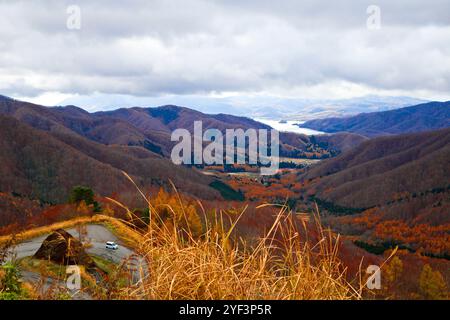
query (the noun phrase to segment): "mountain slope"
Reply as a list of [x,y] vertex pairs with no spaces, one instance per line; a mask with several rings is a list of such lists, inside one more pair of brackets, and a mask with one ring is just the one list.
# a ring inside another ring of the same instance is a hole
[[181,191],[205,198],[218,198],[217,192],[209,187],[210,179],[194,170],[174,165],[170,162],[140,147],[108,146],[91,141],[66,130],[56,130],[51,132],[38,130],[11,117],[0,115],[0,147],[2,151],[0,155],[0,190],[6,192],[16,192],[31,197],[53,202],[61,202],[65,201],[72,187],[78,185],[86,185],[92,187],[99,195],[109,195],[122,192],[130,189],[130,182],[122,175],[121,170],[128,172],[140,186],[145,187],[167,185],[170,178]]
[[355,116],[343,118],[331,118],[307,121],[301,126],[308,128],[332,133],[341,131],[356,133],[370,137],[395,134],[419,132],[433,130],[450,127],[450,101],[446,102],[432,102],[404,108],[389,111],[369,113],[363,113]]
[[332,202],[342,206],[357,208],[374,206],[387,203],[394,200],[400,194],[424,194],[434,189],[445,188],[450,184],[450,169],[449,165],[450,153],[450,128],[431,132],[401,135],[389,137],[381,137],[364,142],[355,148],[342,154],[335,158],[327,160],[312,168],[301,177],[305,181],[312,181],[310,188],[317,198]]
[[[135,146],[141,146],[154,153],[168,157],[175,143],[171,141],[170,137],[173,130],[180,128],[186,129],[192,132],[194,121],[202,121],[203,129],[214,128],[223,132],[227,129],[270,129],[269,126],[245,117],[240,117],[224,114],[210,115],[186,108],[175,106],[165,106],[153,108],[144,108],[136,107],[105,112],[89,113],[75,106],[57,107],[50,108],[2,97],[0,97],[0,113],[11,116],[37,129],[52,132],[64,132],[68,134],[74,133],[96,142],[107,145],[113,144]],[[328,155],[332,149],[334,154],[354,146],[365,139],[361,136],[348,133],[341,134],[342,140],[328,135],[320,137],[321,146],[317,145],[310,136],[291,133],[280,133],[281,146],[280,155],[285,156],[300,156],[306,151],[318,151]]]

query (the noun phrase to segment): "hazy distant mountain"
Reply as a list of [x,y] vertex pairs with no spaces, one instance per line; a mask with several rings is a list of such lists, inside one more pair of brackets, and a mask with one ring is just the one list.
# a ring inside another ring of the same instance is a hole
[[383,135],[407,133],[410,132],[418,132],[443,128],[450,127],[450,101],[446,102],[431,102],[418,105],[389,111],[369,113],[365,113],[350,117],[342,118],[332,118],[313,120],[303,123],[302,127],[318,130],[331,133],[340,132],[349,132],[356,133],[370,137]]
[[74,105],[81,106],[89,111],[112,110],[123,107],[168,105],[182,105],[207,114],[223,113],[254,118],[264,118],[276,120],[292,120],[301,121],[329,117],[339,117],[366,112],[381,111],[394,109],[426,102],[425,100],[406,97],[382,97],[373,95],[349,99],[334,100],[330,99],[305,99],[283,98],[267,96],[253,96],[213,97],[204,97],[188,95],[183,96],[141,97],[122,95],[106,95],[97,93],[89,96],[77,96],[66,99],[59,104],[64,105]]
[[270,118],[301,121],[306,121],[314,119],[320,119],[330,117],[341,117],[353,115],[364,112],[369,112],[390,110],[425,102],[424,100],[406,97],[390,97],[366,96],[357,98],[336,100],[286,100],[272,106],[256,107],[251,110],[251,114],[261,118]]

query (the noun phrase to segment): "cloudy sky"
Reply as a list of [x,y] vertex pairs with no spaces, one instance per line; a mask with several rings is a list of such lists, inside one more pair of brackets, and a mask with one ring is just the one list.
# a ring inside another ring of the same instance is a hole
[[[450,100],[450,4],[449,0],[435,1],[316,1],[215,0],[113,1],[36,1],[0,0],[0,94],[50,105],[75,97],[89,103],[89,97],[129,97],[161,101],[175,97],[195,103],[195,98],[236,96],[263,99],[267,97],[321,99],[339,99],[370,95],[405,96],[435,100]],[[380,28],[373,28],[377,15],[368,7],[374,3],[380,10]],[[77,14],[70,5],[76,5],[80,12],[80,21],[76,20]]]

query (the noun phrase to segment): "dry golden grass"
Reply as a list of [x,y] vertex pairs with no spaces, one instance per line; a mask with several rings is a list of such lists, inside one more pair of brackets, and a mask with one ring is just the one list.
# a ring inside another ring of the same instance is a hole
[[[227,233],[218,233],[210,228],[202,239],[184,238],[175,229],[172,234],[163,232],[151,237],[149,233],[143,236],[140,251],[146,258],[149,268],[148,276],[136,287],[126,288],[126,297],[132,299],[355,299],[360,298],[360,293],[349,285],[345,279],[345,273],[336,256],[336,247],[331,238],[324,238],[316,247],[317,253],[313,254],[310,246],[300,241],[299,236],[295,232],[287,230],[282,241],[276,240],[269,233],[254,247],[248,247],[227,239]],[[274,228],[282,228],[282,224],[288,223],[288,218],[281,215]]]
[[[235,228],[244,213],[245,209],[232,221],[226,224],[221,213],[212,217],[202,209],[199,215],[203,216],[203,232],[201,236],[195,235],[190,229],[182,197],[174,190],[180,204],[175,207],[160,203],[175,217],[184,216],[184,222],[176,219],[164,220],[158,215],[158,211],[146,197],[151,215],[145,229],[139,229],[129,222],[106,216],[83,217],[23,232],[15,237],[18,241],[43,235],[60,228],[70,228],[80,224],[93,223],[101,223],[106,225],[131,246],[146,261],[142,279],[135,285],[118,286],[115,282],[106,285],[110,288],[114,288],[98,298],[129,299],[234,299],[240,300],[255,299],[360,299],[362,294],[362,286],[355,288],[346,281],[346,270],[338,259],[338,239],[332,233],[321,228],[320,221],[316,220],[318,239],[314,244],[299,232],[298,219],[282,206],[273,224],[263,236],[251,245],[245,240],[236,235]],[[130,220],[140,219],[127,209]],[[9,237],[1,237],[0,242],[7,241]],[[306,221],[301,223],[306,230]],[[111,199],[115,204],[123,205]]]
[[[313,246],[302,240],[296,231],[292,216],[287,213],[285,209],[281,209],[274,224],[266,234],[257,244],[250,247],[243,239],[232,239],[232,233],[239,219],[227,228],[221,219],[206,224],[204,236],[196,239],[186,230],[174,225],[159,225],[150,223],[146,232],[134,230],[128,222],[100,215],[89,218],[79,218],[24,232],[17,237],[22,240],[39,236],[61,228],[70,228],[80,224],[91,223],[103,223],[113,229],[115,233],[134,247],[147,260],[148,274],[138,285],[123,287],[109,297],[123,299],[305,299],[360,299],[361,293],[345,281],[345,270],[337,258],[337,242],[330,234],[319,228],[322,240]],[[152,218],[158,219],[155,213]]]
[[[239,217],[226,228],[222,218],[210,220],[204,211],[204,234],[200,237],[195,238],[189,228],[183,228],[176,224],[159,221],[158,210],[148,201],[151,219],[146,232],[133,231],[133,235],[139,244],[138,251],[147,261],[148,272],[137,285],[121,288],[116,298],[135,299],[296,299],[361,299],[361,290],[353,288],[345,279],[345,270],[337,258],[338,239],[334,239],[332,234],[323,230],[320,226],[320,222],[316,221],[321,241],[313,244],[301,238],[293,217],[285,208],[281,208],[272,226],[256,245],[249,246],[244,239],[233,237],[233,231],[241,216],[245,213],[245,208]],[[169,208],[174,215],[181,214]],[[183,209],[182,203],[179,208]]]

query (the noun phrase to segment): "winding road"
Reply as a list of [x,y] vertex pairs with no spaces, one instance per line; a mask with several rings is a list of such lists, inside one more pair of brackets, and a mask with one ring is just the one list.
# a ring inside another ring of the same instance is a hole
[[[82,242],[91,244],[86,248],[86,252],[90,255],[98,256],[115,264],[119,264],[123,262],[129,269],[131,273],[133,283],[135,284],[148,275],[148,268],[144,258],[140,257],[132,250],[125,246],[121,240],[108,229],[104,226],[99,224],[88,224],[83,228],[82,235]],[[11,251],[10,260],[14,257],[17,259],[33,256],[49,234],[24,241],[14,246]],[[34,283],[41,280],[41,275],[30,271],[22,270],[22,278],[26,281]],[[116,250],[106,249],[105,245],[107,241],[115,241],[120,247]],[[67,230],[73,237],[79,239],[79,228],[75,227]],[[91,297],[82,291],[80,294],[74,294],[74,299],[88,299]],[[47,282],[44,287],[49,287],[54,283],[55,279],[47,278]]]

